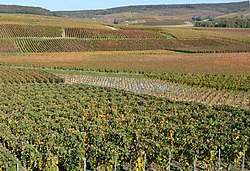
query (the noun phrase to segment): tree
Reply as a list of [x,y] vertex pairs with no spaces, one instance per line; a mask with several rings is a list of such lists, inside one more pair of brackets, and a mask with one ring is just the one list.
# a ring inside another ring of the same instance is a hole
[[114,24],[120,24],[121,23],[119,19],[114,19]]

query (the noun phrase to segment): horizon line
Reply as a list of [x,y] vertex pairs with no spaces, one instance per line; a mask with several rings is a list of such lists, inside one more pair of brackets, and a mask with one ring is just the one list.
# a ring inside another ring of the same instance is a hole
[[171,6],[172,5],[187,5],[185,4],[192,5],[213,4],[225,4],[234,3],[249,2],[250,0],[245,0],[241,1],[235,1],[225,2],[221,2],[201,3],[177,3],[161,4],[136,4],[124,5],[111,7],[103,8],[80,9],[61,9],[53,10],[45,7],[32,5],[27,5],[11,4],[1,4],[0,2],[0,5],[9,6],[16,6],[29,7],[42,8],[48,10],[52,12],[57,11],[89,11],[102,10],[106,10],[116,8],[128,7],[135,6],[154,6],[167,5]]

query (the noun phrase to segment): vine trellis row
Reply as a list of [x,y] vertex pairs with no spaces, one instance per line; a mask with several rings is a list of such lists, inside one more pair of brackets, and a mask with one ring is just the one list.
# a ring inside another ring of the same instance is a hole
[[[18,163],[16,164],[10,163],[12,164],[2,165],[0,165],[0,169],[6,168],[4,169],[6,169],[11,165],[12,167],[14,166],[16,171],[23,171],[19,169],[21,168],[20,167]],[[218,171],[222,171],[221,162],[221,150],[219,147],[218,152]],[[147,169],[147,157],[146,152],[143,157],[143,171],[146,171]],[[242,159],[241,170],[244,171],[245,171],[245,160],[246,162],[245,151]],[[87,171],[87,159],[85,156],[83,159],[83,171]],[[168,170],[169,171],[171,171],[171,165],[172,165],[171,161],[172,155],[170,151],[169,153]],[[197,155],[196,153],[193,165],[193,171],[197,171]],[[115,158],[114,161],[114,171],[117,171],[118,168],[117,167],[118,165],[117,164],[118,158]]]

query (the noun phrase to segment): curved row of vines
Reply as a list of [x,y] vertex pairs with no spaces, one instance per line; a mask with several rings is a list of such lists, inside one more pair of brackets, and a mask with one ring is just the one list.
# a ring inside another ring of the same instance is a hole
[[246,75],[229,75],[217,74],[203,75],[183,74],[170,73],[160,74],[146,73],[145,76],[152,79],[156,79],[165,80],[165,81],[178,83],[185,84],[191,86],[196,86],[210,88],[214,88],[217,90],[224,90],[222,89],[231,90],[239,90],[249,92],[250,90],[250,76]]
[[63,79],[54,75],[41,70],[24,69],[12,68],[0,68],[0,83],[4,84],[8,83],[9,84],[13,84],[20,83],[18,84],[29,83],[63,83],[64,81]]
[[20,25],[10,24],[4,25],[0,24],[0,38],[8,38],[33,37],[62,37],[63,32],[61,27],[49,26],[40,26],[24,25]]
[[125,28],[116,30],[106,29],[75,28],[66,28],[55,26],[42,26],[22,25],[8,24],[6,25],[0,25],[0,52],[22,52],[26,53],[35,52],[71,52],[94,51],[111,51],[134,50],[149,50],[164,49],[190,53],[218,53],[241,52],[249,52],[250,50],[249,42],[244,42],[240,41],[223,39],[211,37],[207,38],[177,39],[171,39],[167,38],[165,32],[164,34],[159,31],[152,29],[125,29]]
[[212,105],[217,104],[221,104],[243,108],[249,108],[249,94],[243,91],[217,91],[213,89],[201,88],[193,87],[164,81],[147,79],[128,78],[97,76],[70,75],[64,74],[58,74],[58,76],[64,79],[65,83],[74,84],[84,84],[96,86],[101,86],[108,87],[125,90],[141,94],[148,94],[160,97],[165,97],[174,101],[193,101]]

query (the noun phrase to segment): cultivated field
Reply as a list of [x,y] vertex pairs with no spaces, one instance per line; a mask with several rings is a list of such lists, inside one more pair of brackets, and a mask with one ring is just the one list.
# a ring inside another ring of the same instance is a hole
[[160,73],[189,73],[197,75],[214,74],[241,75],[250,75],[250,69],[249,65],[250,61],[250,57],[249,53],[226,53],[182,54],[171,51],[160,51],[141,51],[107,52],[61,53],[39,53],[25,54],[21,53],[5,54],[0,55],[0,64],[3,65],[19,66],[38,67],[52,68],[63,69],[92,70],[104,72],[124,72],[141,73],[145,72]]
[[63,79],[52,74],[50,74],[46,72],[38,70],[29,70],[23,69],[5,68],[0,68],[0,84],[17,84],[36,83],[63,83],[64,81]]
[[[55,24],[53,26],[44,24],[39,17],[40,22],[26,24],[22,23],[4,23],[5,20],[14,19],[13,15],[7,16],[4,15],[0,22],[0,44],[4,44],[8,40],[12,40],[11,46],[16,47],[11,49],[8,46],[0,48],[0,52],[7,52],[11,53],[20,52],[26,53],[57,52],[72,52],[95,51],[123,51],[146,50],[171,50],[180,52],[197,53],[216,53],[243,52],[249,52],[250,50],[249,34],[250,30],[248,29],[239,30],[233,29],[229,31],[223,31],[223,29],[194,29],[190,27],[184,28],[171,28],[163,27],[159,28],[147,27],[138,27],[108,26],[100,25],[99,27],[95,27],[95,23],[86,24],[84,28],[79,21],[79,26],[74,24],[70,25],[65,21],[59,26]],[[55,22],[60,19],[51,17]],[[26,20],[31,19],[28,16]]]
[[111,77],[95,76],[68,75],[64,74],[59,74],[58,76],[65,79],[65,83],[72,84],[84,84],[91,85],[95,86],[108,87],[125,90],[133,92],[140,94],[146,94],[153,95],[159,97],[165,97],[173,101],[193,101],[213,105],[217,104],[221,104],[243,108],[249,108],[249,97],[245,91],[236,92],[232,91],[223,91],[209,90],[202,88],[197,88],[180,84],[173,83],[164,81],[144,79],[128,78]]
[[0,171],[14,170],[17,163],[20,171],[35,170],[61,171],[82,170],[97,170],[101,171],[118,170],[144,170],[144,163],[147,170],[195,170],[218,170],[218,158],[221,158],[221,170],[233,170],[250,169],[250,66],[250,29],[200,29],[175,27],[164,27],[108,25],[87,20],[29,15],[0,14]]

